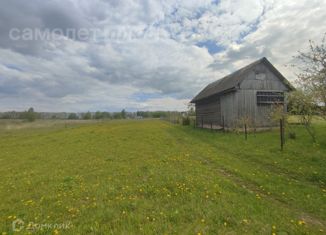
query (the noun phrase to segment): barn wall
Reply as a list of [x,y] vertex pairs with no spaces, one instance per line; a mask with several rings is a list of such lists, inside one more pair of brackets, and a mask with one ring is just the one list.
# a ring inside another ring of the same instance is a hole
[[[258,90],[268,90],[283,91],[287,91],[288,89],[287,88],[281,80],[271,71],[263,64],[259,64],[255,66],[255,67],[241,83],[240,86],[241,89]],[[256,73],[263,73],[266,75],[265,79],[260,80],[256,79]]]
[[[236,97],[237,99],[239,109],[238,110],[238,119],[246,119],[250,126],[261,127],[272,126],[273,124],[271,120],[272,105],[257,105],[256,90],[239,90]],[[239,124],[241,123],[236,123]]]
[[226,127],[231,128],[241,126],[242,119],[246,119],[250,126],[261,127],[272,126],[273,124],[270,118],[271,110],[272,106],[268,105],[257,105],[256,100],[256,90],[238,90],[238,91],[231,93],[226,94],[221,97],[221,117],[224,118],[224,122]]
[[221,113],[220,100],[219,96],[199,103],[196,103],[196,114],[197,126],[202,126],[202,124],[210,126],[211,124],[216,125],[220,125],[221,123]]
[[[242,119],[247,119],[251,126],[262,127],[271,126],[276,124],[271,121],[270,115],[272,110],[272,105],[257,105],[256,94],[257,91],[287,91],[287,88],[279,78],[273,73],[263,64],[259,64],[254,68],[242,82],[239,89],[235,92],[224,94],[226,95],[221,96],[221,117],[224,117],[225,126],[230,128],[235,127],[240,125]],[[265,73],[265,78],[261,80],[256,79],[256,73]]]
[[224,123],[226,127],[229,127],[234,126],[236,120],[238,120],[238,105],[237,92],[230,92],[232,93],[223,94],[225,95],[221,96],[221,117],[224,119]]

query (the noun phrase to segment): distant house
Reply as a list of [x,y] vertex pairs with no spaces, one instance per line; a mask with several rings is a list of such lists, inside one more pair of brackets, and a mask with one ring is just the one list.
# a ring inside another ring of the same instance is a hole
[[286,93],[294,89],[284,76],[264,57],[246,66],[227,76],[208,85],[192,99],[191,103],[194,103],[196,108],[196,118],[197,126],[207,128],[218,128],[224,126],[227,128],[233,128],[240,124],[241,120],[249,120],[251,124],[257,127],[268,127],[274,125],[270,117],[272,107],[277,104],[286,109]]

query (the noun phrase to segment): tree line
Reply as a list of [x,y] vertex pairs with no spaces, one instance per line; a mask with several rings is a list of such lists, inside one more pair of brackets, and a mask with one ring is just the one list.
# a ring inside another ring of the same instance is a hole
[[172,115],[170,113],[182,113],[180,112],[158,111],[146,111],[128,112],[124,109],[119,112],[108,112],[104,111],[104,112],[100,111],[92,112],[89,111],[84,113],[73,113],[75,112],[67,113],[54,113],[40,112],[36,112],[33,107],[32,107],[27,110],[22,112],[17,112],[15,111],[0,113],[0,119],[21,119],[32,122],[38,119],[57,119],[80,120],[89,120],[96,119],[94,120],[107,119],[132,119],[155,118],[166,118]]

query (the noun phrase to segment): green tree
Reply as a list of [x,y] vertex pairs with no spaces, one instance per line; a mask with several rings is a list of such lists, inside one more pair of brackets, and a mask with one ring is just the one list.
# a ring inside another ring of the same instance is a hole
[[188,116],[195,116],[195,105],[191,103],[189,103],[188,106],[188,111],[187,109]]
[[111,119],[112,118],[111,113],[107,112],[103,112],[103,114],[102,112],[103,118],[107,119]]
[[95,114],[94,118],[97,119],[102,119],[104,117],[102,112],[98,111],[95,113]]
[[[326,118],[326,43],[326,32],[323,38],[319,45],[313,41],[309,40],[309,49],[307,52],[303,52],[299,51],[299,55],[295,57],[298,61],[298,65],[294,66],[300,69],[300,73],[298,75],[298,84],[302,90],[306,95],[310,99],[317,105],[313,106],[317,109],[314,110],[317,111],[321,114],[323,118]],[[319,106],[319,109],[316,107]]]
[[22,118],[30,122],[32,122],[36,120],[37,116],[37,114],[35,113],[33,108],[32,107],[27,110],[29,111],[25,111],[22,115]]
[[73,120],[79,119],[78,118],[78,117],[76,113],[70,113],[68,117],[68,119]]
[[311,137],[314,143],[315,141],[316,143],[316,134],[314,129],[312,125],[311,124],[314,113],[316,109],[315,106],[316,106],[314,98],[311,94],[312,93],[307,93],[302,90],[299,89],[289,94],[289,98],[288,96],[289,102],[290,112],[299,116],[299,119],[301,123],[306,129],[308,133]]
[[126,118],[126,112],[124,108],[121,112],[121,118],[124,119]]
[[122,116],[121,112],[117,112],[113,113],[113,118],[116,119],[121,119],[122,117]]
[[84,120],[89,120],[93,117],[92,116],[90,112],[88,112],[84,114],[83,117]]

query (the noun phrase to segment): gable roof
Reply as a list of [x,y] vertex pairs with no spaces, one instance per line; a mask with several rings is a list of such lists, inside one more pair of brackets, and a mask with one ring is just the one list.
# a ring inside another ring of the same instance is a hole
[[263,63],[280,79],[289,90],[294,90],[294,88],[282,74],[264,57],[234,72],[216,81],[211,83],[208,85],[191,100],[191,103],[195,103],[200,100],[207,98],[211,96],[227,92],[228,91],[236,89],[237,86],[245,79],[247,74],[257,65],[261,63]]

